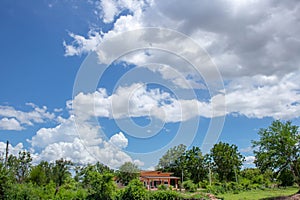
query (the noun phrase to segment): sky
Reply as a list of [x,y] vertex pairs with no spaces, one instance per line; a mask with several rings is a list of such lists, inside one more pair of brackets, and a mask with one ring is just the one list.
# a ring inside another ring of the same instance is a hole
[[37,163],[43,160],[52,161],[62,158],[81,164],[100,162],[116,169],[125,162],[133,162],[142,169],[153,169],[162,155],[170,148],[179,144],[184,144],[188,147],[199,146],[203,153],[207,153],[214,144],[220,141],[237,145],[240,151],[245,157],[244,167],[253,167],[254,156],[250,141],[259,139],[257,133],[259,129],[268,127],[273,120],[291,120],[293,124],[300,126],[300,2],[296,0],[205,0],[199,1],[159,0],[87,0],[63,0],[21,1],[1,0],[0,5],[0,60],[0,155],[4,153],[7,139],[10,143],[9,152],[15,155],[22,150],[30,151],[33,157],[33,162]]

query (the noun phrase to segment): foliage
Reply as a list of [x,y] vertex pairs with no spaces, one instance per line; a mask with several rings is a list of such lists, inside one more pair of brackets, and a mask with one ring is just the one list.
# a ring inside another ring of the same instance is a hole
[[71,175],[69,171],[70,165],[73,164],[69,161],[62,159],[55,161],[55,165],[52,168],[52,176],[53,180],[56,184],[56,187],[55,196],[59,190],[60,187],[65,181]]
[[143,200],[147,198],[147,192],[142,182],[138,179],[134,179],[130,181],[128,185],[122,193],[121,199],[124,200]]
[[218,142],[220,143],[216,144],[215,144],[211,150],[211,156],[213,160],[213,165],[214,169],[217,173],[220,181],[224,181],[228,182],[229,181],[233,181],[237,178],[237,174],[238,174],[241,168],[242,164],[244,160],[244,157],[239,153],[236,145],[230,145],[227,143]]
[[253,146],[256,150],[254,152],[256,158],[255,163],[257,167],[264,171],[270,169],[274,172],[279,173],[284,170],[287,169],[291,171],[295,179],[296,183],[300,186],[300,176],[298,163],[300,154],[300,147],[299,142],[300,140],[299,127],[294,125],[289,121],[285,123],[277,120],[272,122],[272,123],[269,127],[264,129],[260,129],[258,133],[261,138],[257,141],[252,141]]
[[90,181],[89,182],[90,185],[87,199],[104,199],[108,200],[110,199],[114,199],[115,196],[116,186],[113,180],[114,175],[110,173],[105,172],[104,174],[100,174],[99,172],[93,171],[89,171],[87,175],[88,177],[86,178]]
[[42,161],[37,165],[33,167],[32,168],[29,175],[29,180],[33,183],[37,185],[45,185],[49,183],[52,175],[51,173],[51,169],[49,163],[45,161]]
[[149,200],[172,200],[176,199],[178,200],[183,199],[178,192],[168,190],[166,191],[154,191],[149,193]]
[[192,149],[188,150],[185,152],[183,157],[184,159],[184,161],[183,161],[185,165],[186,171],[189,171],[188,176],[194,183],[198,183],[203,180],[206,179],[208,173],[208,169],[206,168],[205,167],[205,160],[199,147],[192,147]]
[[158,190],[167,190],[167,186],[165,184],[161,184],[158,186]]
[[118,179],[125,185],[127,185],[130,181],[139,177],[140,170],[138,169],[137,165],[134,164],[130,162],[126,162],[121,166],[120,167],[117,173],[117,175]]
[[10,188],[10,181],[8,172],[5,167],[3,163],[1,161],[0,164],[0,199],[4,199],[7,194],[7,192]]
[[10,171],[15,178],[18,183],[23,183],[28,175],[30,171],[31,163],[32,159],[30,153],[31,152],[22,151],[21,153],[20,151],[18,157],[11,155],[8,157],[8,161],[7,165]]
[[294,182],[294,177],[290,170],[286,169],[285,169],[281,171],[278,177],[278,179],[280,182],[280,186],[285,186],[283,187],[289,186],[293,186],[293,185],[295,181]]
[[188,180],[183,182],[183,187],[184,187],[186,191],[193,192],[197,191],[197,185],[192,182],[191,180]]
[[157,169],[161,169],[169,171],[171,171],[167,169],[173,168],[172,167],[175,163],[184,153],[186,149],[186,146],[182,144],[179,145],[169,149],[159,160],[159,162],[157,166],[156,167]]

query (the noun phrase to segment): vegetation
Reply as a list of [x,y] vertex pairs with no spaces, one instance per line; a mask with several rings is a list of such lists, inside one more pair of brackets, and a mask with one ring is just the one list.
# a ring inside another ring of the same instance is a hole
[[300,147],[300,140],[299,127],[294,125],[289,121],[285,123],[275,120],[269,127],[264,129],[260,129],[258,133],[260,137],[260,141],[253,141],[253,147],[258,148],[254,152],[256,159],[255,163],[257,167],[263,171],[269,169],[277,174],[284,173],[287,169],[292,173],[295,181],[300,188],[300,173],[299,169]]
[[259,190],[257,190],[243,191],[239,193],[228,193],[220,195],[217,196],[225,200],[239,200],[243,199],[244,200],[263,199],[267,199],[271,200],[272,196],[274,199],[275,197],[286,196],[290,196],[296,193],[297,192],[297,188],[295,187],[291,187],[283,189],[278,188]]
[[[180,182],[181,192],[172,190],[175,188],[159,185],[157,191],[148,191],[139,179],[139,169],[134,163],[124,163],[117,172],[100,163],[85,165],[87,166],[78,165],[67,160],[59,159],[53,162],[42,161],[36,165],[32,165],[32,158],[29,152],[23,151],[16,156],[10,154],[8,159],[0,158],[0,199],[106,199],[110,200],[137,199],[156,199],[160,200],[179,199],[209,199],[209,193],[213,194],[226,199],[256,199],[274,196],[290,195],[297,192],[297,188],[292,187],[295,183],[299,185],[299,166],[300,162],[299,157],[300,149],[298,127],[293,125],[289,122],[274,121],[269,127],[258,132],[260,137],[259,141],[253,141],[256,168],[241,169],[244,158],[238,150],[237,145],[220,142],[214,145],[209,154],[203,155],[199,147],[193,147],[188,149],[183,145],[179,145],[168,150],[159,161],[157,169],[172,172],[183,180]],[[117,188],[116,181],[121,181],[125,187]]]

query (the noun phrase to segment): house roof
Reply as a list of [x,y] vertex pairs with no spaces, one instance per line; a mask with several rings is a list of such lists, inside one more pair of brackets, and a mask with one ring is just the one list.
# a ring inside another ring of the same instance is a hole
[[141,176],[141,178],[152,179],[181,179],[179,177],[171,176]]
[[149,179],[150,178],[164,178],[177,179],[181,179],[179,178],[174,176],[170,176],[174,173],[169,172],[153,171],[141,171],[140,173],[140,177]]

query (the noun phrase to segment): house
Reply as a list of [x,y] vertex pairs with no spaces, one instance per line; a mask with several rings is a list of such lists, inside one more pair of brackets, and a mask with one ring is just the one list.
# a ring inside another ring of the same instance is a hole
[[144,184],[145,187],[150,190],[151,189],[157,189],[158,186],[162,184],[166,185],[167,187],[172,186],[177,189],[178,187],[178,181],[181,179],[172,175],[173,173],[157,171],[141,171],[140,174],[140,179]]

